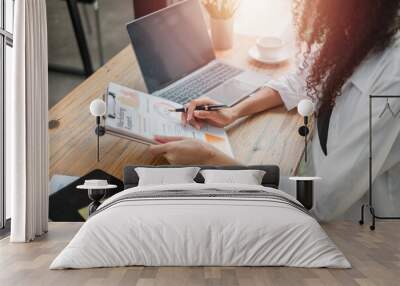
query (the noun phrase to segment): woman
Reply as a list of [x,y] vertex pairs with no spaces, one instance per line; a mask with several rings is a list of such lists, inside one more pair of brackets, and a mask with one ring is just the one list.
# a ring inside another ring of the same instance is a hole
[[[311,98],[315,103],[317,111],[317,129],[310,147],[311,158],[303,173],[323,177],[318,186],[316,206],[314,212],[322,220],[330,220],[342,214],[363,196],[368,189],[368,143],[369,95],[400,95],[400,39],[399,35],[400,23],[399,18],[400,0],[294,0],[294,14],[298,37],[298,46],[303,48],[298,58],[302,57],[302,64],[298,71],[267,83],[265,87],[252,97],[231,108],[217,112],[193,111],[197,105],[214,103],[209,99],[203,98],[192,101],[182,119],[184,124],[188,123],[199,128],[205,123],[223,127],[242,117],[275,107],[283,104],[289,110],[293,109],[303,97]],[[392,112],[386,112],[380,116],[386,105],[386,100],[380,99],[374,102],[373,109],[374,167],[373,172],[374,188],[379,190],[379,196],[375,196],[375,200],[386,199],[385,208],[400,210],[400,201],[392,199],[400,190],[400,119],[393,119],[393,113],[400,112],[400,100],[396,99],[389,101]],[[236,162],[209,145],[191,139],[162,137],[156,137],[158,141],[165,144],[150,147],[151,152],[157,155],[164,155],[172,164],[238,164]]]

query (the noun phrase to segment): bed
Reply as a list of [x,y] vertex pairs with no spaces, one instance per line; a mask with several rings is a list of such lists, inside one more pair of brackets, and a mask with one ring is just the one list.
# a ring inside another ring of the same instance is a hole
[[[124,169],[125,190],[106,200],[81,228],[71,241],[50,265],[50,269],[114,267],[139,265],[150,266],[272,266],[350,268],[350,264],[343,254],[330,239],[319,224],[295,198],[279,190],[279,168],[275,166],[231,166],[227,167],[199,166],[203,169],[265,170],[261,185],[206,183],[200,172],[194,179],[194,183],[145,186],[138,186],[139,178],[135,168],[142,166],[129,166]],[[179,166],[169,166],[174,169]]]

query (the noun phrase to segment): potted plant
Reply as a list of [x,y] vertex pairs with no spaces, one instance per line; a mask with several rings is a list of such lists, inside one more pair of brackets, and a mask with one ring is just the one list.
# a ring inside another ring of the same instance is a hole
[[239,5],[239,0],[202,0],[203,5],[208,12],[210,16],[210,22],[211,34],[215,50],[224,50],[231,49],[233,45],[233,33],[234,15]]

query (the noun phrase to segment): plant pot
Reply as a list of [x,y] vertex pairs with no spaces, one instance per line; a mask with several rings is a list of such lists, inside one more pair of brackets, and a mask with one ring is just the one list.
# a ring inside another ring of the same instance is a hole
[[211,34],[214,47],[214,49],[219,50],[227,50],[232,48],[233,46],[233,27],[234,21],[233,16],[232,18],[226,19],[220,19],[210,18]]

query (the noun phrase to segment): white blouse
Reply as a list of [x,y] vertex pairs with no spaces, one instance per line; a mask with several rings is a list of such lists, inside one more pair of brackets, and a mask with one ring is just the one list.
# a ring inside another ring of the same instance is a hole
[[[325,221],[335,219],[344,213],[367,193],[369,184],[369,95],[400,95],[400,37],[397,37],[393,44],[381,53],[369,56],[357,69],[342,88],[342,95],[337,98],[330,122],[327,145],[328,156],[324,155],[321,149],[317,131],[314,136],[309,149],[310,159],[305,168],[304,174],[321,177],[322,180],[315,182],[315,196],[316,200],[313,212],[320,220]],[[396,119],[388,109],[380,118],[388,100],[379,98],[373,100],[372,116],[373,136],[373,183],[374,201],[378,207],[376,211],[378,215],[395,215],[400,216],[400,99],[390,99],[389,103],[392,110],[397,114]],[[304,77],[298,73],[291,73],[277,80],[270,81],[265,85],[279,92],[285,105],[288,110],[293,109],[306,94]]]

